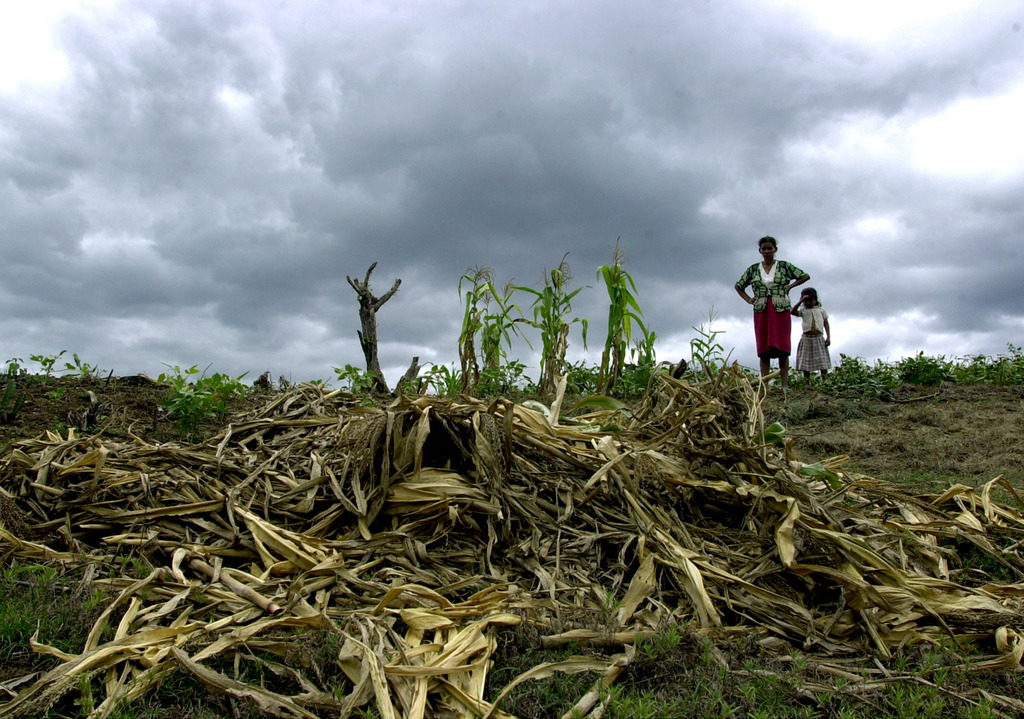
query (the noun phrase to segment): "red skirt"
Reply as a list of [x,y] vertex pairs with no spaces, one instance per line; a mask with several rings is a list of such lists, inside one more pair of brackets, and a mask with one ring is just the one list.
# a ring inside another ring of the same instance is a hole
[[776,312],[772,301],[769,297],[766,309],[760,312],[754,312],[754,326],[758,357],[769,358],[788,357],[791,353],[792,318],[790,312]]

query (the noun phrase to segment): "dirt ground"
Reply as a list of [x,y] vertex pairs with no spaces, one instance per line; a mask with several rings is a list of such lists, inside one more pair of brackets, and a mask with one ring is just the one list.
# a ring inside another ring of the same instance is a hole
[[[16,389],[3,410],[13,409],[15,398],[21,397],[21,404],[14,416],[5,416],[0,411],[0,449],[4,449],[13,441],[37,436],[47,430],[65,435],[70,427],[78,428],[80,434],[101,432],[109,436],[125,437],[129,432],[150,442],[182,441],[181,433],[161,403],[170,397],[170,388],[144,376],[90,378],[25,375],[16,379]],[[246,398],[234,401],[231,406],[233,411],[241,411],[261,404],[269,399],[269,394],[252,391]],[[200,429],[201,435],[213,435],[228,419],[212,417]],[[6,382],[0,384],[1,392]]]

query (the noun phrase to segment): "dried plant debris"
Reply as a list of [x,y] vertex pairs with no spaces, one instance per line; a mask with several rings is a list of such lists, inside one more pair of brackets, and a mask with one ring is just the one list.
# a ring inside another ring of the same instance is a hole
[[[513,685],[554,672],[598,671],[610,683],[632,656],[630,643],[674,622],[710,632],[742,628],[759,637],[762,646],[836,659],[889,655],[899,647],[954,637],[975,670],[1019,671],[1024,650],[1022,595],[1024,516],[992,495],[1017,497],[998,477],[980,489],[956,485],[940,496],[912,496],[885,482],[843,471],[843,456],[809,465],[796,461],[791,445],[764,428],[761,390],[735,367],[700,385],[670,377],[639,407],[562,416],[560,398],[551,406],[403,396],[381,409],[356,406],[348,394],[314,385],[296,386],[202,445],[163,444],[50,434],[14,443],[0,465],[0,539],[8,554],[39,561],[93,564],[113,599],[77,656],[36,644],[61,662],[0,707],[3,716],[35,716],[99,676],[106,695],[93,698],[95,718],[152,689],[169,669],[187,672],[214,691],[246,700],[269,716],[346,717],[370,705],[383,717],[502,716],[501,700]],[[523,622],[548,629],[549,641],[619,643],[621,653],[543,665],[484,695],[497,631]],[[317,637],[339,674],[330,678],[314,655],[303,660],[298,636]],[[587,612],[606,618],[603,626],[564,633],[564,618]],[[153,569],[145,576],[121,576],[126,557]],[[275,683],[245,681],[251,663],[278,678]]]

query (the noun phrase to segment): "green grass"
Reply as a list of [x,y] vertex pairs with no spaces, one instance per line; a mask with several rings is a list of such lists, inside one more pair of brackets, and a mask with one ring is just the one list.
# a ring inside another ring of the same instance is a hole
[[[830,718],[857,719],[993,718],[1001,716],[991,702],[971,692],[973,688],[1019,697],[1024,686],[1018,676],[977,676],[964,667],[954,650],[941,648],[910,648],[881,665],[894,679],[878,691],[863,693],[856,682],[818,672],[814,662],[798,653],[781,658],[759,648],[753,635],[731,638],[702,636],[686,628],[672,627],[638,646],[637,655],[612,686],[601,694],[606,719],[694,719],[698,717],[766,719]],[[501,709],[523,719],[562,716],[601,678],[596,672],[571,676],[557,675],[545,680],[520,684],[501,704]],[[490,677],[494,693],[520,673],[540,663],[560,661],[587,650],[575,647],[540,652],[529,638],[529,631],[510,631],[501,637],[498,662]],[[866,661],[862,667],[849,670],[875,681],[886,680],[876,664]]]
[[80,577],[63,573],[53,566],[14,563],[0,571],[0,666],[38,669],[53,665],[53,658],[32,652],[28,642],[35,634],[37,642],[70,653],[79,653],[90,630],[102,611],[105,601],[104,595],[90,588],[77,585]]

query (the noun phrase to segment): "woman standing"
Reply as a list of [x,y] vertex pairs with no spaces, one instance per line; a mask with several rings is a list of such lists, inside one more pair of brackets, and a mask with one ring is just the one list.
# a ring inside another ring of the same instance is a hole
[[[781,386],[788,390],[789,357],[791,352],[791,322],[790,313],[792,306],[788,294],[790,290],[808,281],[810,277],[807,273],[788,262],[775,259],[778,245],[774,237],[764,236],[758,242],[758,249],[763,261],[751,265],[734,285],[737,292],[754,310],[754,326],[761,376],[769,375],[771,359],[778,358]],[[753,298],[745,290],[750,286],[753,291]]]

